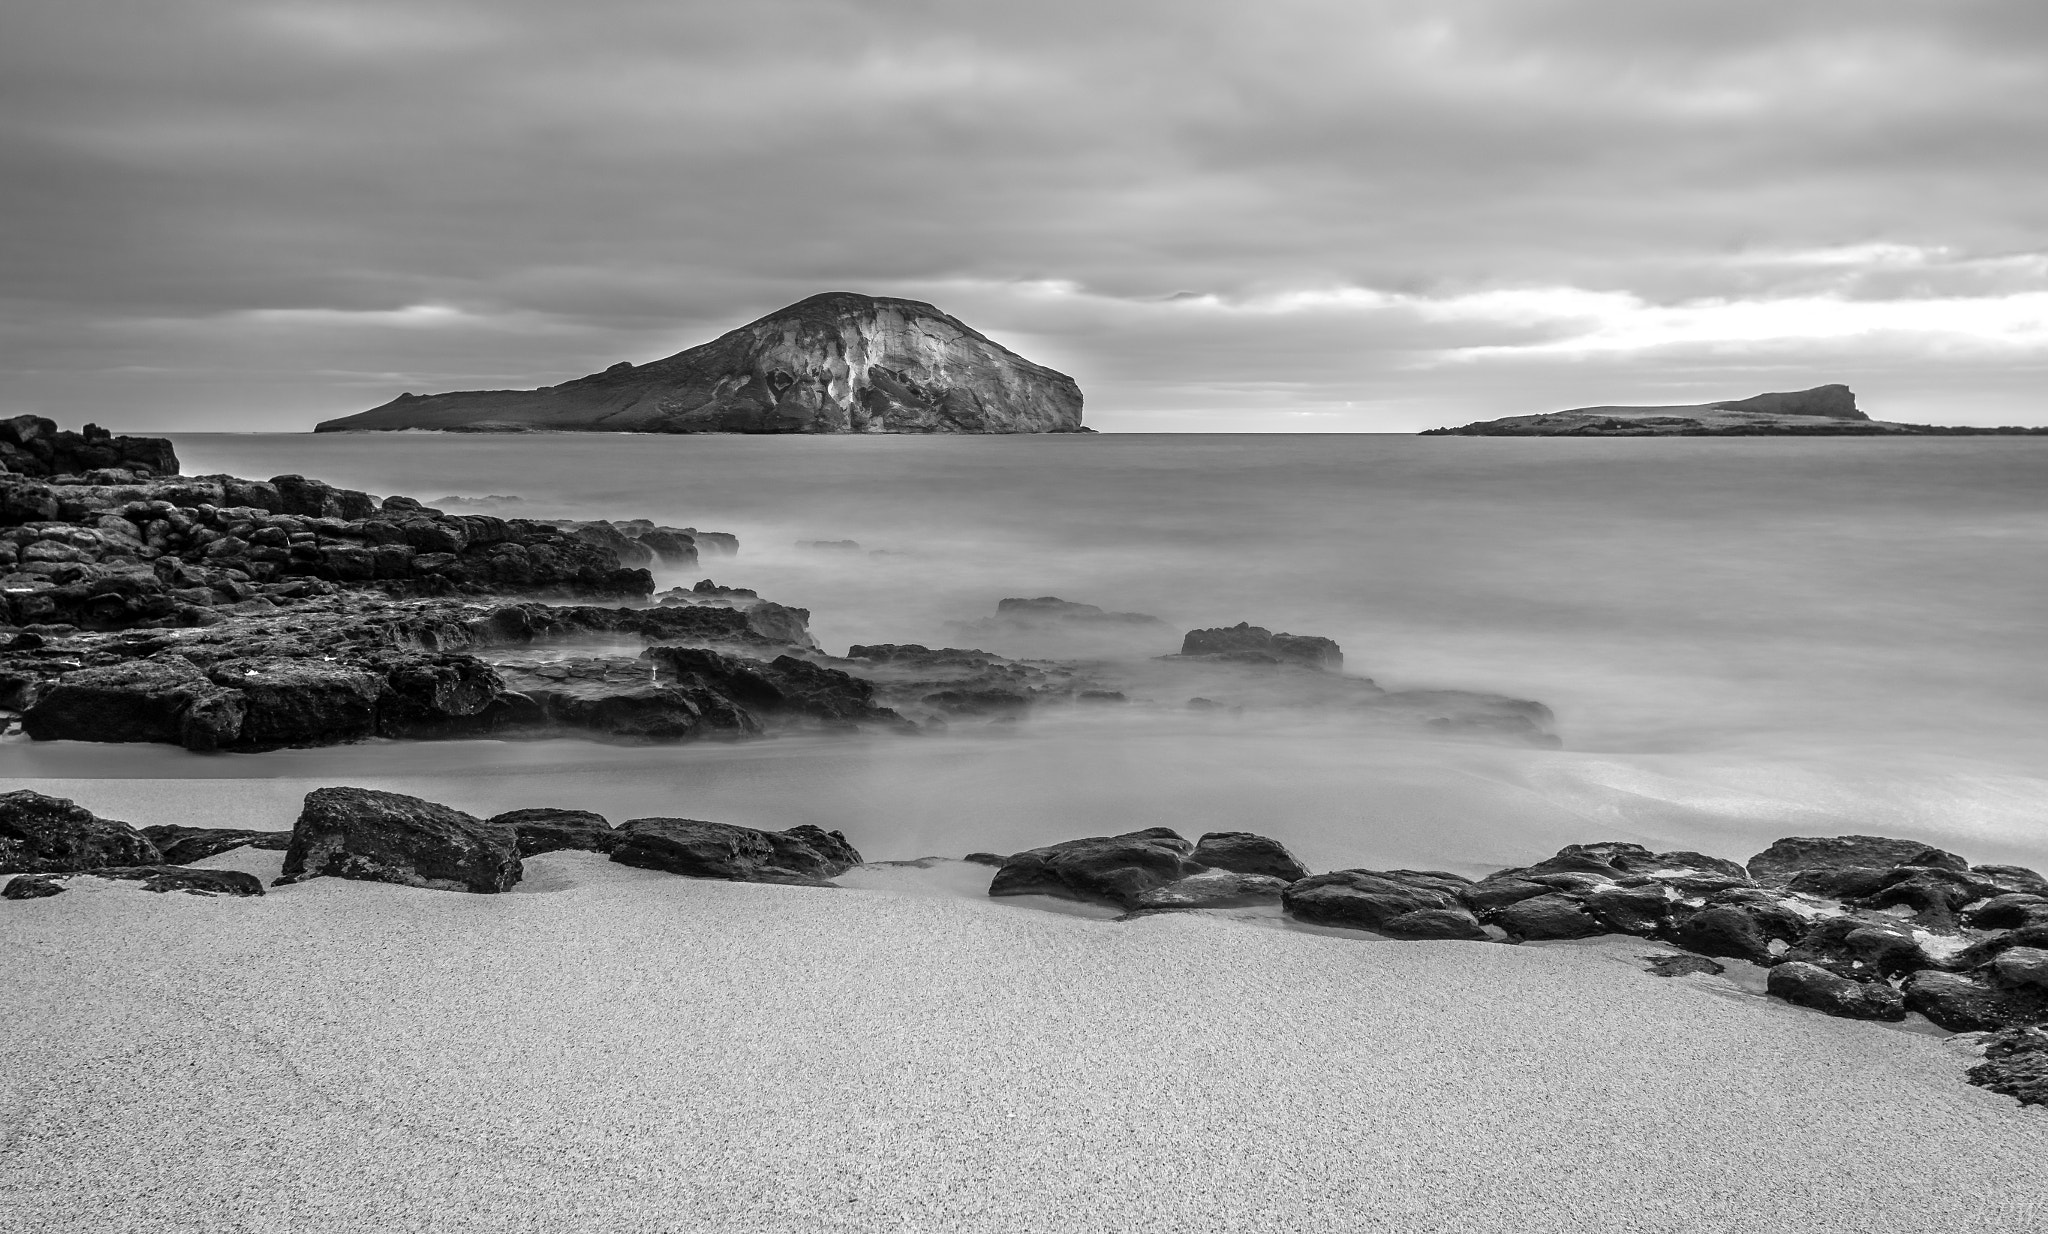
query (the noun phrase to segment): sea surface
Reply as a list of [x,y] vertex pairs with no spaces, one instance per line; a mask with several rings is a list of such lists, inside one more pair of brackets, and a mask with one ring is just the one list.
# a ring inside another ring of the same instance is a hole
[[[490,513],[647,519],[738,534],[741,554],[663,576],[663,586],[710,577],[813,612],[812,631],[829,652],[872,641],[960,645],[1002,597],[1052,596],[1161,617],[1167,625],[1116,645],[1062,647],[1019,635],[979,639],[991,651],[1144,657],[1176,651],[1181,630],[1242,622],[1338,640],[1347,669],[1392,689],[1459,688],[1537,699],[1555,710],[1561,748],[1367,728],[1277,705],[1206,714],[1164,696],[925,736],[869,735],[631,747],[576,741],[388,743],[253,755],[198,755],[165,748],[0,741],[0,776],[135,822],[289,827],[303,791],[325,783],[391,787],[485,814],[529,804],[711,818],[773,828],[808,822],[842,829],[872,859],[997,850],[1147,826],[1257,830],[1284,837],[1310,865],[1484,869],[1531,860],[1565,843],[1618,838],[1744,858],[1778,835],[1872,833],[1920,836],[1981,860],[2048,864],[2048,439],[1507,439],[1389,436],[683,437],[405,434],[178,436],[185,471],[265,477],[290,471],[381,494],[519,497]],[[855,540],[858,549],[799,550],[803,541]]]

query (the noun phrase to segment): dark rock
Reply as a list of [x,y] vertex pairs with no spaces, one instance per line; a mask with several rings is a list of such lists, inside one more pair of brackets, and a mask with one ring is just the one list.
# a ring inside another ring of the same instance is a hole
[[140,832],[158,847],[165,865],[182,866],[243,846],[274,851],[288,849],[292,834],[288,831],[264,831],[189,827],[180,825],[155,825],[142,828]]
[[2048,897],[2026,893],[2012,893],[1990,897],[1971,906],[1965,915],[1969,924],[1980,929],[2008,929],[2034,925],[2048,925]]
[[777,833],[728,824],[678,818],[651,817],[629,820],[618,829],[622,836],[610,856],[617,863],[695,877],[763,883],[821,884],[861,863],[861,857],[841,833],[803,824]]
[[1556,889],[1547,884],[1511,876],[1503,876],[1496,874],[1458,891],[1459,898],[1477,914],[1486,917],[1517,902],[1548,894]]
[[1970,872],[1979,878],[1998,887],[2002,893],[2022,893],[2048,897],[2048,879],[2029,868],[2009,865],[1979,865],[1971,868]]
[[1859,907],[1878,908],[1905,906],[1913,910],[1916,921],[1930,929],[1950,931],[1957,927],[1957,910],[1970,903],[1996,894],[1997,887],[1946,867],[1905,866],[1893,871],[1884,888],[1850,901]]
[[1936,966],[1911,931],[1902,925],[1844,916],[1818,921],[1781,956],[1783,962],[1805,963],[1830,970],[1840,976],[1864,983]]
[[407,395],[367,412],[317,425],[316,431],[423,428],[489,430],[552,429],[659,432],[1081,432],[1082,394],[1070,378],[1021,358],[926,303],[833,291],[807,298],[705,344],[648,364],[612,368],[551,387],[528,391],[471,391],[422,396]]
[[1220,870],[1211,870],[1189,875],[1171,883],[1142,892],[1134,899],[1133,912],[1177,910],[1218,909],[1278,904],[1289,881],[1267,875]]
[[2022,1105],[2048,1105],[2048,1031],[2038,1028],[2023,1027],[2003,1030],[1992,1034],[1985,1042],[1985,1062],[1972,1067],[1967,1074],[1970,1083],[2016,1098]]
[[1814,964],[1793,961],[1779,964],[1771,969],[1767,981],[1767,993],[1794,1004],[1821,1011],[1828,1015],[1846,1018],[1885,1021],[1902,1021],[1906,1012],[1905,1003],[1898,991],[1883,983],[1854,981]]
[[1787,890],[1827,898],[1849,899],[1873,894],[1883,889],[1892,878],[1894,868],[1860,867],[1840,867],[1824,869],[1803,870],[1796,873],[1784,885]]
[[1607,932],[1607,928],[1576,898],[1560,893],[1551,893],[1510,904],[1495,915],[1494,922],[1514,936],[1529,940],[1548,940],[1585,938]]
[[1233,627],[1189,631],[1185,636],[1180,654],[1184,656],[1206,656],[1276,663],[1296,663],[1331,672],[1341,671],[1343,663],[1341,648],[1328,638],[1274,632],[1242,622]]
[[1428,873],[1353,869],[1314,875],[1295,882],[1288,887],[1281,900],[1286,911],[1297,919],[1315,924],[1380,931],[1391,922],[1414,912],[1429,910],[1465,912],[1455,891],[1464,881]]
[[1474,916],[1461,908],[1426,908],[1408,912],[1387,920],[1378,927],[1379,932],[1395,938],[1410,940],[1486,940],[1489,936]]
[[679,681],[710,689],[753,712],[768,715],[793,715],[840,722],[869,721],[898,722],[895,712],[875,704],[873,684],[845,672],[786,655],[765,663],[697,648],[654,646],[642,655]]
[[606,853],[614,852],[624,834],[614,829],[602,815],[587,811],[552,808],[525,808],[496,815],[485,821],[490,825],[509,828],[516,834],[519,853],[522,858],[560,850],[576,850]]
[[20,875],[9,877],[4,883],[0,883],[0,900],[17,901],[52,897],[60,894],[64,891],[61,878],[55,875]]
[[308,794],[292,834],[279,885],[325,876],[392,883],[432,889],[490,893],[508,891],[523,875],[515,833],[446,806],[401,794],[346,787],[320,788]]
[[100,868],[85,872],[87,876],[140,882],[144,890],[157,893],[177,891],[203,896],[257,897],[265,894],[261,881],[253,875],[242,871],[188,868],[170,863],[138,866]]
[[1649,937],[1657,934],[1672,911],[1672,901],[1657,887],[1623,888],[1618,886],[1600,890],[1582,897],[1582,905],[1607,931]]
[[1725,966],[1706,957],[1684,954],[1664,954],[1642,958],[1647,962],[1650,972],[1657,976],[1669,978],[1697,973],[1715,976],[1726,972]]
[[80,669],[67,673],[46,691],[23,716],[23,729],[32,739],[113,742],[166,742],[201,751],[215,750],[237,742],[247,715],[244,695],[217,685],[189,661],[172,654],[157,658]]
[[2048,949],[2033,947],[2012,947],[2000,953],[1989,966],[1994,981],[2001,986],[2041,994],[2048,994]]
[[994,867],[1000,867],[1009,861],[1009,856],[986,852],[972,852],[965,855],[963,861],[970,863]]
[[1973,968],[1989,963],[1998,955],[2009,949],[2019,947],[2048,948],[2048,924],[2030,924],[1978,941],[1951,958],[1947,966],[1959,970]]
[[1831,838],[1797,837],[1781,839],[1748,860],[1747,871],[1757,882],[1769,885],[1783,885],[1801,871],[1849,868],[1892,868],[1930,850],[1923,842],[1883,837],[1854,835]]
[[1735,906],[1718,906],[1674,918],[1667,935],[1673,943],[1699,954],[1739,959],[1758,964],[1770,964],[1769,938],[1750,912]]
[[1196,864],[1222,870],[1267,876],[1289,882],[1308,877],[1309,872],[1280,841],[1249,832],[1209,832],[1202,835],[1189,858]]
[[1138,908],[1141,895],[1200,871],[1190,860],[1191,844],[1172,830],[1163,826],[1111,837],[1089,837],[1012,854],[998,870],[987,893],[992,896],[1045,895],[1114,905],[1129,910]]
[[1718,891],[1707,898],[1707,908],[1730,907],[1741,909],[1754,921],[1766,939],[1792,943],[1805,936],[1812,926],[1812,919],[1789,906],[1778,894],[1752,887],[1738,887]]
[[1901,988],[1907,1006],[1951,1033],[2003,1029],[2048,1020],[2048,992],[2026,988],[2003,988],[1976,977],[1936,970],[1924,970],[1908,976]]
[[321,658],[228,660],[215,665],[207,675],[215,684],[237,690],[244,700],[245,714],[236,744],[244,748],[261,749],[326,745],[357,740],[375,735],[378,705],[387,688],[381,675],[363,666]]
[[148,839],[127,823],[99,818],[71,801],[24,789],[0,794],[0,874],[68,873],[112,866],[125,866],[162,863],[162,855]]

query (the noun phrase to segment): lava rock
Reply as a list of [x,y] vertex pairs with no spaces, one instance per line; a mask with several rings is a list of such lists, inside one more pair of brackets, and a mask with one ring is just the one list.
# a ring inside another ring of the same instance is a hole
[[1192,874],[1168,884],[1145,891],[1136,897],[1133,911],[1142,913],[1175,910],[1220,909],[1278,904],[1290,881],[1265,875],[1218,869]]
[[1487,940],[1490,936],[1472,914],[1461,908],[1426,908],[1407,912],[1386,921],[1378,927],[1378,931],[1391,937],[1408,940]]
[[1781,961],[1816,965],[1853,981],[1866,982],[1902,975],[1936,966],[1913,933],[1902,925],[1843,916],[1817,922],[1780,957]]
[[102,742],[166,742],[199,751],[210,751],[236,743],[243,727],[247,708],[243,694],[216,684],[188,660],[176,655],[70,671],[43,693],[23,717],[23,730],[35,740],[76,740]]
[[1838,837],[1794,837],[1777,840],[1765,850],[1750,858],[1746,867],[1750,876],[1760,884],[1783,885],[1801,871],[1856,867],[1890,869],[1931,850],[1923,842],[1885,837],[1853,835]]
[[1771,963],[1768,937],[1751,913],[1735,906],[1716,906],[1675,918],[1666,936],[1674,943],[1698,954],[1739,959],[1758,964]]
[[1190,858],[1194,863],[1215,869],[1265,876],[1291,882],[1310,876],[1308,869],[1278,840],[1247,832],[1209,832],[1200,838]]
[[2048,992],[2002,988],[1975,977],[1935,970],[1923,970],[1908,977],[1901,988],[1907,1006],[1941,1027],[1952,1032],[1995,1030],[2039,1022],[2048,1016]]
[[1314,924],[1378,931],[1397,918],[1423,910],[1465,912],[1456,890],[1465,885],[1464,880],[1438,872],[1384,871],[1353,869],[1314,875],[1291,884],[1282,896],[1283,907],[1292,917]]
[[1980,929],[2007,929],[2039,924],[2048,926],[2048,897],[2027,893],[2009,893],[1988,898],[1973,905],[1965,915],[1968,924]]
[[216,684],[234,689],[243,697],[246,710],[237,745],[252,749],[315,746],[358,740],[375,735],[378,704],[387,689],[381,676],[365,667],[320,659],[235,659],[216,664],[207,675]]
[[989,896],[1047,895],[1136,909],[1143,893],[1174,883],[1200,869],[1190,860],[1191,844],[1172,829],[1160,827],[1109,837],[1090,837],[1037,848],[1011,855],[995,874],[988,892]]
[[496,815],[487,820],[490,825],[509,828],[515,833],[520,856],[524,858],[561,850],[581,850],[608,854],[614,851],[624,837],[602,815],[587,811],[552,808],[525,808]]
[[508,891],[523,875],[515,833],[444,805],[401,794],[349,787],[330,787],[309,792],[294,828],[278,886],[324,876],[393,883],[429,889],[489,893]]
[[610,857],[620,864],[694,877],[749,882],[819,885],[861,863],[861,857],[841,833],[805,824],[776,833],[736,825],[679,818],[649,817],[626,821],[618,830],[621,836]]
[[261,881],[253,874],[232,870],[196,869],[168,864],[155,864],[141,866],[100,868],[85,872],[86,876],[141,882],[143,890],[157,893],[180,892],[203,896],[257,897],[265,894]]
[[1719,975],[1726,972],[1726,967],[1716,961],[1700,956],[1684,954],[1664,954],[1644,957],[1650,973],[1662,977],[1670,978],[1691,974]]
[[1241,622],[1237,626],[1190,631],[1185,634],[1180,654],[1184,656],[1210,656],[1253,662],[1294,663],[1329,672],[1341,672],[1344,658],[1338,644],[1327,638],[1273,632]]
[[24,789],[0,794],[0,874],[68,873],[106,867],[162,863],[162,855],[146,837],[125,822],[100,818],[71,801]]
[[292,833],[288,831],[265,831],[192,827],[172,824],[143,827],[141,831],[161,852],[163,862],[169,865],[184,866],[217,854],[244,846],[267,850],[284,850],[289,848]]
[[2015,1098],[2023,1105],[2048,1105],[2048,1031],[2039,1028],[2023,1027],[1995,1032],[1984,1041],[1985,1062],[1972,1067],[1966,1075],[1971,1083]]
[[1512,935],[1527,940],[1549,940],[1585,938],[1607,932],[1607,928],[1576,898],[1560,893],[1551,893],[1510,904],[1495,916],[1494,921]]
[[1657,935],[1672,911],[1672,902],[1659,886],[1627,887],[1615,886],[1598,890],[1583,897],[1582,905],[1607,931],[1646,937]]
[[1858,982],[1816,965],[1793,961],[1779,964],[1771,969],[1767,981],[1767,993],[1788,1002],[1845,1018],[1885,1021],[1901,1021],[1906,1013],[1905,1002],[1898,991],[1881,982]]

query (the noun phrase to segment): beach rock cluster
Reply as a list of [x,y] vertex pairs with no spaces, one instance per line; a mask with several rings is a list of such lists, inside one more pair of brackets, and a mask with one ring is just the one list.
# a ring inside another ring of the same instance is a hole
[[1305,924],[1367,930],[1392,938],[1524,942],[1630,935],[1682,948],[1689,957],[1658,957],[1659,974],[1722,970],[1717,957],[1766,968],[1769,995],[1838,1017],[1898,1022],[1914,1012],[1952,1033],[2027,1029],[1983,1073],[2040,1097],[2045,1063],[2034,1026],[2048,1024],[2048,879],[2021,866],[1979,865],[1916,841],[1867,836],[1787,838],[1742,864],[1694,852],[1658,852],[1624,841],[1569,846],[1533,865],[1505,869],[1476,880],[1446,871],[1346,869],[1312,875],[1276,841],[1247,833],[1211,833],[1194,845],[1169,828],[1154,828],[1116,836],[1083,838],[988,860],[997,865],[990,896],[1047,895],[1116,907],[1128,913],[1273,904]]
[[63,431],[51,420],[31,414],[0,419],[0,472],[32,477],[88,474],[98,472],[126,472],[129,476],[176,474],[179,465],[171,442],[163,438],[117,436],[95,425],[86,424],[80,432]]

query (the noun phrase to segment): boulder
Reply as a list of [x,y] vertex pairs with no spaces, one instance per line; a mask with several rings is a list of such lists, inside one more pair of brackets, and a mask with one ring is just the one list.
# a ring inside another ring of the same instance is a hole
[[1214,869],[1265,876],[1291,882],[1307,877],[1309,872],[1280,841],[1249,832],[1210,832],[1201,836],[1190,857],[1194,863]]
[[997,871],[988,891],[989,896],[1047,895],[1137,909],[1141,895],[1200,871],[1190,859],[1191,844],[1171,829],[1160,827],[1116,836],[1083,838],[1012,854]]
[[1803,871],[1857,867],[1890,869],[1930,850],[1924,842],[1884,837],[1851,835],[1838,837],[1793,837],[1778,840],[1748,860],[1747,872],[1758,883],[1781,886]]
[[1394,938],[1409,940],[1485,940],[1490,937],[1472,914],[1461,908],[1419,908],[1387,920],[1378,927],[1379,932]]
[[1459,897],[1473,911],[1483,917],[1488,917],[1514,903],[1552,893],[1556,889],[1547,883],[1496,874],[1460,890]]
[[2023,1105],[2048,1105],[2048,1031],[2039,1028],[2023,1027],[1994,1032],[1984,1042],[1984,1062],[1971,1068],[1966,1075],[1971,1083],[2015,1098]]
[[1999,954],[1991,963],[1990,970],[1998,983],[2006,986],[2048,993],[2048,949],[2032,947],[2012,947]]
[[43,692],[23,717],[24,731],[35,740],[76,740],[106,742],[166,742],[205,752],[236,743],[246,718],[246,700],[240,692],[219,686],[185,658],[169,655],[71,671]]
[[1866,920],[1844,916],[1818,921],[1785,952],[1780,960],[1818,966],[1853,981],[1868,982],[1936,966],[1911,931],[1901,924]]
[[1952,1032],[1986,1031],[2036,1023],[2048,1018],[2048,992],[2027,988],[2003,988],[1978,977],[1936,970],[1924,970],[1908,976],[1901,988],[1907,1006],[1941,1027]]
[[511,829],[516,835],[519,852],[522,858],[560,850],[577,850],[611,854],[624,837],[602,815],[587,811],[553,808],[525,808],[497,814],[486,821],[492,825]]
[[401,794],[349,787],[330,787],[309,792],[294,828],[278,886],[323,876],[392,883],[429,889],[489,893],[508,891],[523,874],[514,833],[447,806]]
[[1997,894],[1997,887],[1948,866],[1901,866],[1889,873],[1884,886],[1877,890],[1850,900],[1854,906],[1873,908],[1904,906],[1913,910],[1914,920],[1929,929],[1947,932],[1957,928],[1957,911],[1971,903]]
[[1609,932],[1649,937],[1658,934],[1672,910],[1673,903],[1658,886],[1624,887],[1618,885],[1598,889],[1582,897],[1582,906]]
[[161,851],[163,863],[175,866],[184,866],[217,854],[244,846],[267,850],[284,850],[289,848],[292,833],[288,831],[265,831],[192,827],[172,824],[145,827],[140,830]]
[[1846,1018],[1885,1021],[1900,1021],[1906,1014],[1905,1004],[1899,992],[1882,982],[1862,982],[1849,979],[1816,965],[1794,961],[1780,964],[1771,969],[1767,981],[1767,993],[1794,1004],[1821,1011],[1828,1015]]
[[1171,883],[1145,891],[1135,898],[1133,912],[1152,912],[1174,910],[1218,909],[1278,904],[1289,881],[1267,875],[1218,869],[1192,874]]
[[100,868],[162,863],[163,857],[154,845],[128,823],[99,818],[71,801],[24,789],[0,794],[0,874],[68,873]]
[[2007,929],[2035,925],[2048,925],[2048,897],[2029,893],[2008,893],[1987,898],[1972,905],[1965,915],[1968,924],[1980,929]]
[[621,837],[610,854],[613,862],[693,877],[751,882],[819,885],[861,863],[861,857],[841,833],[805,824],[776,833],[736,825],[680,818],[648,817],[626,821],[618,830]]
[[379,701],[387,690],[382,676],[360,665],[314,658],[284,659],[253,658],[222,661],[207,673],[214,683],[240,692],[246,709],[237,745],[252,749],[315,746],[358,740],[375,734]]
[[265,894],[261,881],[253,874],[232,870],[194,869],[172,864],[154,864],[139,866],[100,868],[85,872],[83,876],[140,882],[143,890],[158,893],[178,891],[201,896],[257,897]]
[[4,882],[0,882],[0,900],[19,901],[52,897],[63,893],[62,877],[55,875],[24,875],[9,876]]
[[1340,672],[1343,664],[1341,648],[1328,638],[1274,632],[1241,622],[1237,626],[1189,631],[1185,634],[1180,654],[1184,656],[1204,656],[1257,663],[1294,663],[1329,672]]
[[1725,966],[1705,957],[1686,954],[1663,954],[1643,958],[1647,963],[1649,972],[1660,977],[1670,978],[1691,974],[1719,975],[1726,972]]
[[1556,892],[1514,902],[1496,914],[1493,920],[1511,935],[1527,940],[1551,940],[1586,938],[1607,932],[1607,928],[1576,897]]
[[1970,872],[1979,878],[1998,887],[2001,894],[2020,893],[2048,897],[2048,878],[2029,868],[2010,865],[1981,865],[1971,867]]
[[1445,874],[1440,879],[1432,873],[1354,869],[1316,875],[1291,883],[1281,899],[1286,912],[1300,920],[1314,924],[1379,931],[1397,919],[1424,910],[1465,912],[1455,890],[1463,882]]
[[1770,964],[1769,938],[1752,914],[1736,906],[1715,906],[1675,918],[1667,934],[1672,942],[1698,954],[1739,959],[1758,964]]

